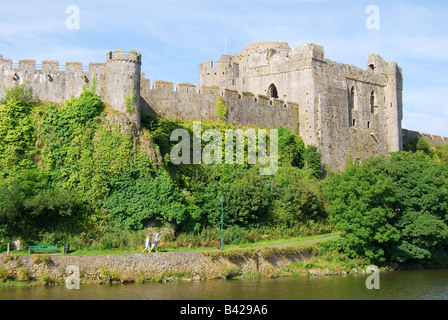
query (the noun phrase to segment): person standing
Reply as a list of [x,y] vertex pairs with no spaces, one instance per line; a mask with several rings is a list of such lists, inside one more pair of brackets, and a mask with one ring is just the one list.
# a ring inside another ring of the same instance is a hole
[[149,234],[146,238],[145,245],[145,249],[144,248],[142,252],[143,254],[145,250],[148,250],[149,253],[150,251],[150,239]]
[[149,251],[150,254],[153,248],[158,252],[157,248],[156,246],[158,242],[159,244],[160,238],[160,234],[156,232],[153,236],[152,240],[151,241],[151,247]]

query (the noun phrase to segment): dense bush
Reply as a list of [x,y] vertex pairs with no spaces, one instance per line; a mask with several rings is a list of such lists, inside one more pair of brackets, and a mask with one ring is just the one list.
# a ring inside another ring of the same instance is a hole
[[328,196],[331,203],[330,210],[333,220],[346,234],[344,248],[352,256],[365,256],[377,262],[420,263],[427,263],[432,260],[444,258],[444,253],[448,245],[448,228],[447,224],[448,214],[448,168],[424,152],[419,151],[414,153],[402,152],[393,154],[387,159],[372,159],[359,165],[350,165],[344,173],[334,175],[329,179]]
[[282,167],[278,172],[273,179],[273,187],[275,188],[277,196],[274,202],[273,216],[275,220],[276,224],[283,225],[290,228],[298,225],[307,223],[309,221],[322,221],[326,220],[327,216],[324,205],[324,199],[321,193],[320,184],[314,178],[314,171],[297,170],[295,167]]
[[184,198],[180,191],[166,172],[161,173],[160,175],[154,178],[146,175],[140,175],[140,172],[130,171],[111,182],[112,190],[110,196],[105,199],[104,204],[104,208],[110,212],[112,220],[116,222],[118,229],[133,230],[139,230],[144,228],[151,221],[157,221],[170,222],[176,225],[181,224],[186,218],[187,212]]
[[5,177],[18,172],[23,169],[29,169],[35,166],[32,158],[36,151],[35,148],[35,125],[32,113],[37,100],[32,94],[32,91],[27,89],[22,86],[17,86],[5,91],[5,98],[0,101],[0,178]]
[[51,176],[36,169],[19,172],[17,176],[6,181],[0,185],[0,222],[10,233],[14,232],[26,236],[32,236],[39,230],[44,230],[49,229],[54,230],[73,231],[76,227],[73,222],[83,218],[86,211],[84,203],[81,202],[75,191],[65,189],[59,185],[52,182]]
[[103,110],[104,106],[99,96],[94,93],[96,88],[88,89],[85,86],[80,97],[67,100],[62,108],[58,108],[56,104],[51,104],[44,118],[44,129],[49,137],[50,145],[46,150],[55,167],[64,167],[66,160],[74,139],[84,136],[88,134],[89,141],[92,138],[93,130],[87,130],[93,126],[93,121]]

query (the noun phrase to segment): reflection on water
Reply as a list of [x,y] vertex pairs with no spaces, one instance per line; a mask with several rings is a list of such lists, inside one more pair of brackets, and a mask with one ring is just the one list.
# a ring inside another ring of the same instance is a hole
[[430,271],[410,271],[382,273],[380,277],[381,290],[367,290],[365,283],[367,275],[332,276],[328,277],[304,277],[251,280],[216,280],[170,283],[119,285],[81,285],[81,290],[69,290],[62,286],[53,287],[7,288],[0,289],[0,300],[372,300],[448,300],[448,270],[432,270]]

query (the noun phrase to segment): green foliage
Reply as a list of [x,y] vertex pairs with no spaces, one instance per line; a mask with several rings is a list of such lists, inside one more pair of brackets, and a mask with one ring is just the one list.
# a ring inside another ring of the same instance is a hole
[[104,106],[99,96],[95,94],[93,90],[84,89],[80,97],[67,100],[62,108],[59,108],[53,104],[49,107],[48,114],[45,115],[44,122],[44,128],[47,135],[50,136],[50,144],[48,147],[50,159],[52,164],[57,167],[63,167],[70,148],[74,139],[84,136],[92,140],[94,126],[93,121],[103,110]]
[[428,155],[430,155],[432,154],[432,150],[433,148],[429,142],[425,139],[423,138],[419,138],[416,145],[416,149],[417,151],[421,151]]
[[220,199],[223,195],[225,199],[224,222],[226,226],[234,225],[245,226],[260,224],[266,221],[268,217],[269,205],[273,198],[274,191],[271,187],[264,183],[256,168],[245,168],[245,166],[231,165],[223,165],[219,166],[205,166],[193,176],[187,187],[196,201],[197,206],[201,208],[203,213],[202,220],[203,223],[217,226],[221,220],[221,204]]
[[244,242],[245,242],[244,236],[245,234],[245,230],[237,225],[233,225],[228,227],[225,232],[225,239],[227,244],[240,244]]
[[32,94],[31,90],[27,90],[21,86],[17,86],[9,90],[5,88],[6,96],[0,103],[0,177],[5,177],[9,174],[14,174],[18,172],[22,169],[29,169],[35,167],[32,157],[35,152],[35,126],[32,114],[32,109],[36,101]]
[[28,88],[24,85],[18,84],[11,88],[4,88],[5,93],[5,97],[0,100],[0,104],[6,104],[10,100],[14,100],[23,106],[30,106],[28,107],[36,106],[40,102],[37,96],[33,95],[32,89]]
[[285,167],[290,166],[301,168],[305,168],[309,170],[316,179],[321,175],[322,159],[321,155],[318,151],[317,147],[313,145],[306,147],[301,137],[288,129],[281,126],[278,129],[279,140],[278,138],[279,161],[280,165]]
[[394,193],[394,187],[389,177],[383,175],[377,176],[370,168],[367,163],[360,166],[354,165],[348,167],[345,172],[339,175],[334,175],[329,182],[329,191],[328,198],[331,203],[330,210],[333,220],[341,230],[346,233],[346,252],[352,256],[365,256],[373,260],[384,261],[385,257],[385,243],[396,241],[400,238],[399,230],[394,226],[392,221],[396,215],[393,204],[395,200]]
[[4,224],[9,232],[18,232],[24,235],[31,235],[39,230],[43,230],[48,228],[64,230],[71,230],[73,221],[81,217],[85,214],[85,209],[84,205],[74,191],[65,189],[51,181],[51,176],[36,169],[20,172],[16,177],[9,180],[0,185],[0,223]]
[[135,113],[135,109],[136,95],[134,91],[132,94],[131,92],[131,96],[127,96],[125,100],[125,105],[127,110],[130,115],[131,113],[131,115]]
[[365,162],[361,165],[350,165],[344,173],[332,177],[329,183],[329,199],[331,203],[330,210],[333,220],[346,234],[344,250],[352,256],[365,256],[375,261],[383,262],[387,261],[406,262],[429,262],[433,257],[446,249],[448,237],[447,219],[448,215],[448,188],[447,184],[448,168],[440,164],[422,152],[410,153],[402,152],[393,154],[387,160],[373,159]]
[[2,268],[0,268],[0,283],[3,283],[7,281],[9,276],[9,275],[6,269]]
[[90,135],[83,135],[75,137],[67,153],[64,163],[65,169],[62,171],[68,173],[66,184],[83,192],[83,199],[90,202],[96,207],[100,207],[103,199],[109,194],[111,187],[111,180],[123,174],[133,163],[134,154],[132,136],[118,131],[111,131],[104,127],[100,127],[95,132],[95,139]]
[[171,222],[177,225],[182,223],[186,218],[186,206],[182,194],[167,173],[163,172],[158,176],[154,178],[146,175],[140,175],[140,172],[133,171],[129,171],[122,176],[112,181],[112,191],[110,195],[104,202],[104,208],[109,211],[113,220],[117,222],[117,227],[128,230],[141,230],[149,221],[166,221]]
[[287,128],[280,126],[278,129],[278,139],[279,161],[280,164],[286,166],[293,166],[302,168],[305,163],[304,157],[306,148],[304,143],[300,136],[295,134]]
[[313,176],[317,178],[322,174],[322,155],[318,152],[318,148],[313,145],[309,145],[306,149],[303,156],[305,163],[305,167],[310,170]]
[[228,107],[226,104],[226,103],[222,97],[218,95],[216,99],[216,104],[215,111],[217,118],[224,122],[227,120],[228,112]]
[[325,219],[327,215],[325,211],[323,198],[320,191],[319,185],[313,180],[313,176],[311,172],[298,170],[293,167],[284,167],[279,169],[278,173],[274,176],[273,183],[277,192],[277,196],[274,202],[274,209],[273,214],[278,224],[286,226],[290,228],[311,221],[321,221]]

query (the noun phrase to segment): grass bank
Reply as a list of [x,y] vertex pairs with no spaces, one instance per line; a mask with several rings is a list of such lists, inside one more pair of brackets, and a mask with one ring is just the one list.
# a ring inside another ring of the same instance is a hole
[[[227,246],[224,251],[211,248],[190,250],[164,250],[165,253],[192,253],[196,251],[202,252],[205,259],[209,258],[213,268],[217,268],[218,272],[214,276],[209,278],[201,274],[193,273],[183,266],[183,256],[179,256],[181,267],[171,272],[165,270],[157,271],[147,270],[143,271],[137,270],[131,275],[113,268],[102,267],[97,270],[95,281],[82,276],[82,284],[110,284],[145,283],[187,281],[214,279],[230,279],[234,278],[247,279],[273,278],[295,276],[339,275],[362,272],[368,264],[365,260],[357,259],[350,259],[344,255],[324,248],[319,244],[328,244],[335,240],[340,235],[336,233],[318,236],[288,238],[283,240],[267,241],[239,247],[233,246]],[[21,255],[3,256],[3,266],[0,262],[0,287],[42,285],[64,285],[64,276],[53,277],[45,271],[37,276],[30,274],[30,264],[44,264],[56,266],[54,262],[61,258],[62,254],[46,255],[33,255],[31,260],[29,254],[23,253]],[[87,256],[130,255],[140,255],[141,251],[128,251],[113,250],[109,251],[101,251],[85,252]],[[70,253],[74,257],[83,258],[82,252]],[[248,263],[252,263],[252,268],[241,266]],[[163,256],[158,255],[157,259],[163,260]],[[28,259],[28,263],[24,263],[24,259]],[[61,269],[60,263],[56,268]],[[253,267],[255,260],[257,267]]]

